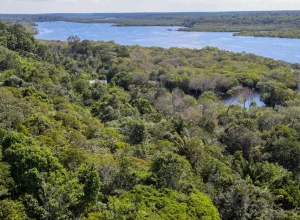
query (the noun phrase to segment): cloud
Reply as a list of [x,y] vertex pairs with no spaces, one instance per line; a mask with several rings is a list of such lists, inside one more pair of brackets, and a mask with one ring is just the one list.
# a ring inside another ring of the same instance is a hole
[[52,2],[57,0],[11,0],[9,1],[16,2]]
[[16,2],[24,2],[25,4],[25,2],[29,3],[27,2],[37,3],[42,2],[53,3],[57,4],[64,3],[75,3],[79,1],[80,0],[11,0],[9,1]]

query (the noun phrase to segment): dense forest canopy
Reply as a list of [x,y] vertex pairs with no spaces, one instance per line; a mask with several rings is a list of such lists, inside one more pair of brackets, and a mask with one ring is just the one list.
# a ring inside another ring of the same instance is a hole
[[180,31],[231,32],[239,32],[235,35],[242,36],[273,37],[288,38],[300,38],[300,33],[299,29],[300,25],[300,11],[267,11],[254,12],[188,12],[166,13],[105,13],[83,14],[53,14],[19,15],[0,14],[0,20],[11,23],[15,22],[19,22],[32,25],[36,22],[67,21],[71,22],[92,23],[114,23],[119,26],[184,26],[178,30]]
[[[131,46],[123,46],[110,42],[91,42],[72,35],[66,42],[54,41],[38,41],[19,24],[10,26],[0,22],[0,203],[0,219],[83,219],[87,220],[104,219],[198,219],[213,220],[268,219],[281,220],[300,219],[300,95],[295,89],[299,81],[298,64],[292,64],[244,53],[234,53],[209,47],[200,50]],[[243,107],[244,100],[250,100],[254,90],[260,90],[266,107],[258,107],[253,102],[248,110]],[[224,105],[220,98],[223,94],[238,95],[241,105]]]

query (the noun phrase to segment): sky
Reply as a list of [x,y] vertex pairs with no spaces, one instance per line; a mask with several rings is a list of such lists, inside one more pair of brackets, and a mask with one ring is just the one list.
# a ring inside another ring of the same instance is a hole
[[119,12],[175,12],[182,11],[186,12],[219,11],[241,11],[274,10],[300,10],[300,0],[0,0],[0,13],[74,13]]

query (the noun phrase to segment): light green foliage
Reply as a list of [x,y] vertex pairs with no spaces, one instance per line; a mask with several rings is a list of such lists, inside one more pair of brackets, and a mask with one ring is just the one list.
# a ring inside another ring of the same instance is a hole
[[111,219],[178,219],[195,219],[216,220],[220,219],[217,209],[213,205],[209,198],[196,190],[187,195],[170,190],[162,190],[160,191],[156,190],[152,187],[141,186],[137,186],[131,191],[123,195],[119,198],[111,197],[109,201],[109,209],[110,213],[108,218]]
[[189,211],[191,214],[191,216],[195,216],[199,219],[208,220],[215,220],[220,219],[219,216],[217,209],[214,207],[210,199],[205,195],[196,190],[194,190],[189,196],[189,205],[191,209]]
[[1,201],[0,202],[0,219],[7,220],[24,220],[28,219],[24,207],[20,202],[6,199]]

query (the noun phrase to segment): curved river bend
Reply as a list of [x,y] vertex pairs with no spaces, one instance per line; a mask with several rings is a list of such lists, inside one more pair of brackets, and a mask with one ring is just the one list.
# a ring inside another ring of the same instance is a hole
[[119,44],[126,45],[157,46],[167,48],[173,47],[186,48],[195,48],[199,49],[207,46],[211,46],[230,51],[237,52],[245,52],[294,63],[300,63],[300,39],[265,38],[259,37],[245,37],[233,36],[233,33],[223,32],[182,32],[176,31],[179,27],[154,26],[144,27],[139,26],[131,27],[120,27],[112,26],[112,24],[91,24],[62,22],[46,22],[42,23],[38,23],[38,29],[39,33],[36,37],[37,39],[52,40],[60,40],[65,41],[70,35],[78,35],[81,39],[94,40],[99,40],[108,41],[112,40]]

